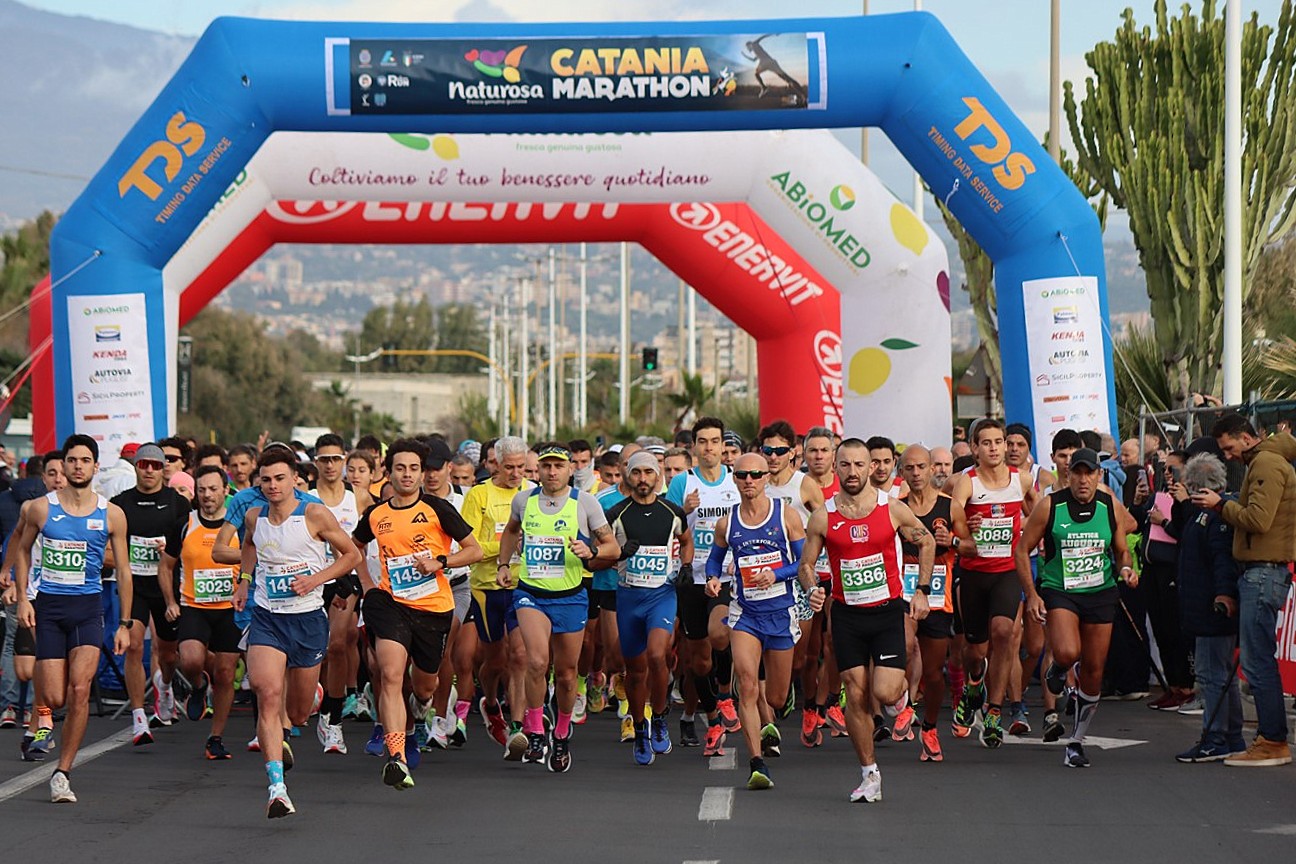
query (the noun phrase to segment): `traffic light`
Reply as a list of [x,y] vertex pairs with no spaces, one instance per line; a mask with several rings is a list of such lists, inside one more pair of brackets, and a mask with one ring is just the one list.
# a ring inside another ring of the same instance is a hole
[[644,371],[653,372],[658,371],[658,349],[653,347],[647,347],[642,350],[642,367]]

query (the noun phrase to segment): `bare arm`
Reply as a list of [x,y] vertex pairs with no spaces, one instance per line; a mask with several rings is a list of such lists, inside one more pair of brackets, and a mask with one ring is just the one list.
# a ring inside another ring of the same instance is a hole
[[827,524],[826,510],[821,508],[812,513],[805,530],[806,536],[798,571],[798,579],[803,589],[808,592],[818,586],[818,578],[815,569],[815,563],[822,552]]
[[1139,579],[1137,572],[1132,569],[1132,557],[1128,544],[1127,532],[1118,529],[1134,519],[1120,501],[1113,499],[1117,518],[1118,530],[1113,538],[1113,548],[1116,565],[1118,569],[1118,575],[1128,568],[1128,575],[1122,578],[1132,588],[1137,587]]
[[1052,496],[1045,496],[1037,507],[1031,513],[1024,523],[1022,536],[1014,549],[1014,563],[1022,590],[1028,601],[1036,593],[1030,561],[1030,552],[1037,547],[1043,539],[1052,507]]
[[513,587],[513,580],[509,570],[511,561],[518,548],[522,538],[521,522],[511,516],[500,537],[497,558],[497,571],[496,580],[501,587],[508,588]]
[[[109,537],[109,546],[116,560],[129,563],[127,524],[125,515],[121,508],[110,503],[108,507]],[[116,574],[120,613],[122,620],[130,618],[133,598],[133,578],[128,565],[118,569]],[[124,648],[116,653],[123,653]]]
[[[219,530],[214,542],[211,554],[214,562],[229,565],[239,564],[243,559],[243,555],[239,547],[233,546],[232,542],[236,536],[236,530],[231,523],[225,522]],[[251,532],[249,520],[245,516],[245,536],[250,536]],[[251,573],[253,571],[245,569],[243,572]]]
[[801,488],[801,496],[803,504],[809,513],[813,513],[822,508],[825,503],[822,487],[808,474],[803,477]]

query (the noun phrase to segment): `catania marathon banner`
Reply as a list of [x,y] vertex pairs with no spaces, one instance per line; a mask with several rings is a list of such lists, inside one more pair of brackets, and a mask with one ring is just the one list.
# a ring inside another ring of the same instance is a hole
[[[410,116],[483,113],[662,112],[697,111],[805,110],[826,108],[826,51],[823,33],[755,33],[743,34],[628,38],[450,39],[330,40],[330,113]],[[345,84],[336,74],[346,70]]]

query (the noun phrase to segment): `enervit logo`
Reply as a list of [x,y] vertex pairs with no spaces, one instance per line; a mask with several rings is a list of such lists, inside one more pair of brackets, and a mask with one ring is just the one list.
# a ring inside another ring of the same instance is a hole
[[505,82],[516,84],[522,80],[519,71],[521,59],[528,46],[520,45],[508,51],[483,50],[473,49],[464,54],[464,59],[482,74],[495,78],[502,78]]
[[268,206],[266,212],[277,221],[289,224],[306,225],[328,222],[341,216],[358,206],[360,202],[309,201],[279,202],[275,201]]
[[826,330],[821,330],[816,335],[814,341],[814,350],[816,361],[822,373],[829,376],[840,378],[842,362],[842,349],[840,336],[836,333]]
[[830,192],[830,202],[834,208],[840,211],[846,211],[852,208],[856,202],[856,196],[854,190],[847,185],[841,184],[833,188]]
[[182,169],[185,157],[194,155],[203,145],[206,139],[206,132],[203,126],[187,119],[182,111],[175,113],[165,125],[165,138],[155,141],[146,148],[118,181],[119,197],[124,197],[131,188],[136,188],[152,200],[156,200],[162,192],[162,186],[148,173],[157,160],[163,160],[163,171],[167,183],[174,181]]
[[712,229],[721,222],[722,216],[718,208],[714,204],[700,202],[672,203],[669,209],[672,217],[676,222],[684,227],[697,231],[706,231]]
[[577,220],[595,219],[612,220],[618,213],[619,205],[615,203],[600,204],[551,202],[542,204],[501,202],[492,204],[473,204],[462,202],[336,202],[289,201],[271,203],[265,212],[271,219],[288,224],[303,225],[321,224],[339,219],[359,207],[358,221],[370,223],[415,222],[500,222],[508,220],[526,222],[537,215],[546,222],[565,217]]
[[814,336],[813,349],[816,362],[821,374],[819,380],[822,413],[825,426],[835,432],[840,433],[844,430],[842,419],[843,388],[841,371],[842,367],[842,348],[840,335],[834,331],[822,330]]

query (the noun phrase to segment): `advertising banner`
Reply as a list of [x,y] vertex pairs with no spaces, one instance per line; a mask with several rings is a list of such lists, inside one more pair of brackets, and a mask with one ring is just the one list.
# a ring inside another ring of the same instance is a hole
[[327,40],[327,81],[332,92],[330,113],[363,115],[532,114],[558,113],[795,110],[826,108],[824,41],[822,33],[751,33],[723,35],[506,39],[367,39]]
[[121,445],[127,442],[150,440],[153,436],[152,388],[145,294],[135,294],[75,296],[68,297],[68,319],[71,350],[70,363],[74,395],[75,431],[89,435],[99,443],[104,464],[114,461]]
[[1026,324],[1027,354],[1029,359],[1037,461],[1051,468],[1050,443],[1055,433],[1061,429],[1108,431],[1109,408],[1102,319],[1099,307],[1098,279],[1092,277],[1063,277],[1025,281],[1022,288]]

